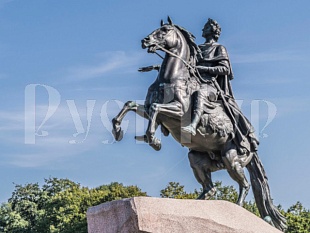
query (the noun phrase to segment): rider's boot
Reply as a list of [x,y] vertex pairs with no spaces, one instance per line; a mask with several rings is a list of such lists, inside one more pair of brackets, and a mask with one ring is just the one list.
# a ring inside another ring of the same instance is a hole
[[194,137],[196,134],[196,129],[201,117],[202,113],[201,111],[195,111],[193,120],[192,120],[191,124],[190,124],[187,126],[181,128],[182,131],[184,132],[191,133]]

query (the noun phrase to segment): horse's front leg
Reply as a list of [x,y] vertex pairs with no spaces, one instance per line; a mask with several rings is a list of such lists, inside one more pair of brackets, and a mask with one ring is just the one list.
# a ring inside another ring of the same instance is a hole
[[123,136],[123,131],[121,128],[121,123],[126,114],[130,111],[134,111],[135,112],[142,117],[148,119],[148,116],[144,109],[144,105],[140,105],[133,101],[127,101],[124,105],[122,109],[117,115],[117,116],[112,119],[112,122],[113,128],[112,132],[116,141],[118,141],[122,140]]
[[149,114],[149,120],[148,127],[146,133],[146,142],[148,142],[151,147],[157,151],[159,151],[161,148],[161,141],[157,138],[155,137],[155,133],[158,125],[157,123],[158,107],[159,104],[155,103],[153,103],[150,109]]
[[176,103],[164,104],[153,103],[150,108],[149,118],[149,122],[148,127],[146,133],[148,143],[157,151],[161,149],[161,142],[157,137],[156,139],[155,134],[157,127],[157,117],[159,113],[163,115],[164,115],[175,118],[180,118],[183,114],[182,108],[180,104]]

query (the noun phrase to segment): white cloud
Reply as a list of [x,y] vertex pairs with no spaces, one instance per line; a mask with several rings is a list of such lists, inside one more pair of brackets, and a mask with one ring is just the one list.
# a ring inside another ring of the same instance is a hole
[[15,166],[20,167],[31,168],[42,167],[46,167],[46,166],[50,167],[52,163],[61,163],[64,159],[69,157],[74,156],[81,154],[87,150],[79,148],[70,148],[62,146],[61,145],[60,147],[58,142],[56,147],[54,143],[52,147],[45,147],[37,149],[32,152],[26,151],[22,154],[10,154],[9,158],[8,158],[6,163]]
[[[19,130],[24,130],[24,127],[26,116],[31,116],[35,117],[37,121],[44,118],[46,114],[48,106],[42,105],[36,105],[35,112],[35,113],[27,111],[28,110],[22,111],[0,111],[0,122],[2,122],[1,127],[0,125],[0,130],[12,131]],[[68,109],[63,106],[59,106],[56,112],[44,126],[48,129],[54,128],[54,127],[64,123],[68,123],[70,119],[70,114],[68,110]],[[83,113],[81,113],[81,117],[83,117]]]
[[116,51],[112,52],[107,52],[99,55],[104,59],[96,65],[91,65],[87,66],[83,65],[79,67],[69,68],[69,75],[66,77],[71,81],[76,80],[80,81],[81,80],[90,79],[104,76],[108,73],[113,72],[132,72],[133,68],[136,71],[140,61],[143,59],[143,53],[139,52],[127,53],[123,51]]
[[1,122],[0,126],[0,130],[2,133],[0,137],[4,139],[1,140],[6,140],[7,137],[6,134],[8,132],[12,133],[12,131],[17,132],[15,131],[20,131],[24,129],[24,114],[23,112],[15,111],[0,111],[0,122]]
[[[103,141],[107,139],[112,140],[112,136],[103,125],[100,118],[100,107],[93,112],[92,120],[88,122],[86,111],[86,106],[81,108],[77,106],[79,114],[75,116],[71,115],[67,105],[60,105],[54,115],[45,122],[39,131],[40,134],[42,131],[49,132],[44,136],[35,136],[35,144],[25,144],[25,113],[22,111],[0,111],[0,130],[3,132],[0,136],[0,143],[3,149],[5,148],[6,152],[2,154],[2,163],[9,164],[20,167],[44,167],[54,163],[60,163],[67,157],[79,155],[87,151],[93,150],[94,148],[102,146]],[[48,106],[38,105],[35,112],[36,122],[35,127],[37,134],[38,128],[46,114]],[[83,130],[77,129],[72,117],[77,118],[81,123]],[[76,140],[76,144],[72,144],[72,140]],[[16,149],[23,152],[16,153]]]
[[278,116],[287,116],[290,114],[294,115],[298,114],[302,114],[309,115],[310,113],[310,107],[309,109],[310,103],[310,98],[308,97],[293,98],[291,97],[283,97],[279,98],[270,100],[277,106],[278,110]]

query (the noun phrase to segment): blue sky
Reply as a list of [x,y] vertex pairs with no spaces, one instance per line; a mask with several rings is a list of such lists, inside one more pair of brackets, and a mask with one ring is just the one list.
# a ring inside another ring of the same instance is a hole
[[[143,133],[146,122],[129,113],[124,124],[126,131],[123,141],[114,144],[109,121],[118,113],[121,104],[128,100],[143,101],[148,87],[156,76],[155,72],[137,73],[139,67],[161,63],[160,58],[141,49],[141,40],[159,26],[160,21],[170,15],[175,24],[185,27],[197,37],[196,42],[202,44],[201,29],[209,17],[217,20],[223,28],[219,42],[227,47],[231,60],[235,77],[232,83],[235,96],[246,116],[252,120],[261,142],[259,154],[269,178],[271,193],[275,203],[288,207],[299,200],[310,209],[309,149],[310,113],[309,77],[310,47],[310,2],[306,0],[292,1],[158,1],[93,1],[70,0],[65,1],[31,0],[0,0],[0,80],[1,86],[0,107],[0,183],[0,201],[6,201],[13,191],[14,183],[42,182],[45,177],[69,178],[85,186],[94,187],[115,181],[130,185],[137,185],[154,197],[171,181],[181,182],[189,192],[200,187],[193,175],[187,157],[187,149],[180,146],[170,137],[162,137],[163,145],[161,152],[155,152],[147,145],[134,142],[134,135]],[[235,184],[224,170],[213,174],[214,181],[221,180],[226,185]],[[44,136],[34,136],[34,126],[37,133]]]

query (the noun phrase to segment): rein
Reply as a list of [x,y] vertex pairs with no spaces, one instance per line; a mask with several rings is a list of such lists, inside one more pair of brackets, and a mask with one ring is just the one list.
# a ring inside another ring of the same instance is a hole
[[155,52],[155,54],[159,56],[160,58],[164,59],[164,57],[162,57],[159,53]]
[[194,70],[196,69],[192,66],[182,58],[179,56],[175,54],[161,46],[157,44],[155,45],[158,46],[160,49],[174,57],[178,58],[179,59],[189,68],[193,70]]
[[[197,80],[200,84],[200,79],[202,79],[202,78],[196,67],[194,67],[184,60],[184,59],[168,50],[161,46],[157,44],[156,44],[160,49],[174,57],[178,58],[179,59],[185,64],[187,68],[191,70],[193,75]],[[163,59],[162,55],[161,57],[158,53],[155,53],[159,56]]]
[[[172,52],[166,49],[157,43],[154,44],[158,47],[158,48],[176,58],[177,58],[182,61],[185,65],[190,71],[200,84],[200,79],[202,79],[202,78],[196,67],[194,67],[182,58],[176,54],[175,54]],[[164,59],[161,55],[156,52],[155,52],[160,58]],[[175,31],[175,28],[172,30]],[[166,35],[167,36],[171,31]]]

